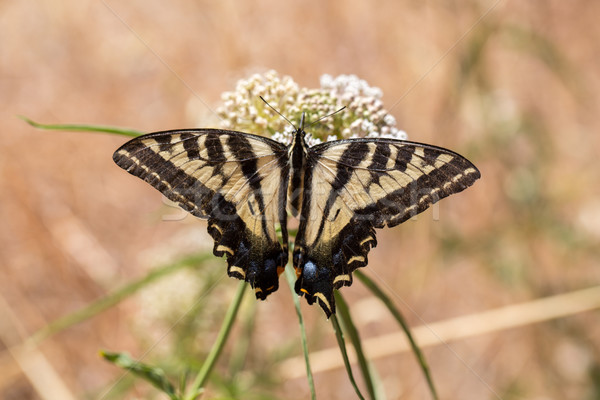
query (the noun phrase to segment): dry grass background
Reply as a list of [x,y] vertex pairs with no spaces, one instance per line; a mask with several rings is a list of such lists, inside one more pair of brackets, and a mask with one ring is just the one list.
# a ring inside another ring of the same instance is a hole
[[[48,361],[43,372],[19,363],[18,344],[48,323],[78,309],[160,264],[208,246],[203,221],[164,221],[163,215],[177,212],[163,204],[159,194],[114,166],[110,155],[125,139],[111,135],[38,131],[16,118],[19,113],[45,123],[83,123],[122,126],[147,131],[188,127],[215,119],[210,110],[219,104],[219,95],[250,73],[274,69],[309,87],[317,87],[320,74],[352,73],[383,89],[385,102],[411,139],[448,147],[467,155],[480,169],[483,177],[474,187],[441,203],[438,218],[430,211],[396,229],[380,231],[380,245],[371,254],[367,272],[388,285],[411,324],[415,326],[600,284],[599,96],[600,90],[600,3],[585,0],[563,1],[334,1],[246,2],[236,1],[64,1],[0,1],[0,326],[0,398],[5,399],[38,399],[62,388],[74,398],[100,398],[122,373],[99,358],[97,349],[125,350],[156,363],[175,373],[182,359],[194,362],[181,343],[203,350],[210,344],[236,282],[224,278],[208,297],[194,292],[208,278],[226,275],[221,259],[202,267],[202,274],[189,272],[48,339],[30,353]],[[600,399],[600,325],[597,310],[430,347],[425,350],[441,399]],[[286,286],[258,305],[248,295],[244,307],[257,312],[241,374],[229,377],[225,358],[207,397],[307,399],[306,380],[277,381],[277,359],[300,354],[297,323]],[[428,399],[427,388],[412,354],[393,354],[375,361],[389,399]],[[398,327],[358,283],[342,291],[351,304],[364,339],[399,331]],[[346,373],[340,369],[315,376],[318,399],[353,398]],[[312,351],[335,343],[320,309],[304,306]],[[126,378],[103,398],[160,398],[145,384]],[[192,337],[172,325],[193,300],[200,298],[196,319],[186,318]],[[239,327],[228,355],[247,336]],[[44,371],[57,374],[46,382]]]

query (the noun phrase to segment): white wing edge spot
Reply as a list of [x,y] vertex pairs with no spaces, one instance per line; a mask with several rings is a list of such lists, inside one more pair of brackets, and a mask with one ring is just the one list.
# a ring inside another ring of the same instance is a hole
[[366,243],[374,240],[374,238],[370,236],[366,238],[360,242],[360,244],[361,246]]
[[363,256],[354,256],[350,258],[350,260],[346,263],[349,264],[350,264],[356,261],[360,262],[364,262],[365,260]]
[[323,303],[331,313],[331,306],[324,294],[320,292],[317,292],[312,296],[318,298],[319,300],[323,302]]
[[232,266],[228,268],[230,272],[234,272],[238,274],[244,278],[245,278],[245,271],[241,268],[236,266]]
[[338,282],[339,281],[351,281],[351,279],[349,275],[347,274],[343,274],[345,275],[340,275],[336,276],[333,282],[334,284]]
[[228,247],[223,245],[218,245],[216,249],[218,251],[223,251],[230,254],[231,255],[235,254],[234,253],[232,249]]
[[452,182],[455,183],[459,181],[464,175],[464,174],[460,173],[462,174],[458,174],[452,178]]
[[212,228],[216,229],[222,236],[223,232],[222,229],[217,225],[216,224],[213,224],[209,225],[209,228]]

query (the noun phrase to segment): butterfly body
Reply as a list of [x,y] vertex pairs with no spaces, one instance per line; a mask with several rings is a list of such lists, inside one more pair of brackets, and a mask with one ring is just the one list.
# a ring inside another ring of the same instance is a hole
[[249,282],[260,300],[278,289],[279,276],[288,262],[287,210],[300,220],[293,253],[293,264],[297,277],[295,291],[310,303],[318,302],[328,317],[336,311],[332,291],[352,284],[352,271],[367,264],[367,254],[376,244],[375,228],[396,225],[424,210],[442,198],[465,189],[481,176],[476,167],[463,157],[446,149],[418,143],[391,139],[349,139],[323,143],[308,148],[305,138],[304,115],[290,145],[286,145],[264,137],[240,132],[212,129],[198,129],[167,131],[140,136],[125,144],[114,153],[113,159],[122,168],[146,181],[184,209],[197,217],[208,219],[208,231],[214,240],[213,254],[227,257],[228,275]]

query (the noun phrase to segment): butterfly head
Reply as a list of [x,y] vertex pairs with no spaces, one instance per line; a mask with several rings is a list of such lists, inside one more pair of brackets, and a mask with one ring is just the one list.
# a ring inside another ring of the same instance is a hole
[[304,111],[301,115],[301,117],[299,127],[294,127],[296,131],[295,130],[295,135],[294,139],[293,144],[296,144],[298,148],[298,151],[302,150],[302,152],[306,151],[307,146],[306,143],[305,139],[306,133],[304,130],[305,120],[305,115]]

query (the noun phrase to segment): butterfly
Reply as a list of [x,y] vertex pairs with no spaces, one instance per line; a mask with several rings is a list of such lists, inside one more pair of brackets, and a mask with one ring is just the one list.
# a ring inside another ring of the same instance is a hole
[[367,265],[369,250],[377,245],[375,229],[395,226],[423,211],[441,199],[470,187],[480,176],[478,169],[464,157],[447,149],[421,143],[385,138],[358,138],[325,142],[309,147],[305,141],[304,113],[289,145],[258,135],[219,129],[190,129],[165,131],[139,136],[121,146],[112,156],[117,165],[147,182],[192,215],[208,220],[208,231],[214,240],[214,256],[227,256],[227,275],[249,282],[257,298],[263,300],[278,289],[280,276],[288,262],[287,212],[300,219],[293,250],[293,266],[296,275],[295,292],[312,304],[318,301],[328,318],[335,312],[334,289],[352,285],[352,271]]

